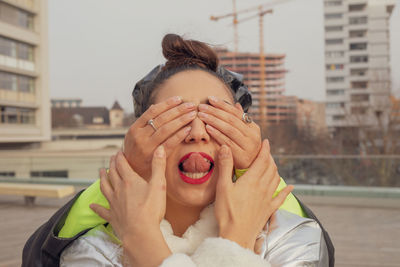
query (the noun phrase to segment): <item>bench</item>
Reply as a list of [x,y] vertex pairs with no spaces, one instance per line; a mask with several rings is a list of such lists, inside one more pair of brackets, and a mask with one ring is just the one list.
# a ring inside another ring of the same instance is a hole
[[7,195],[20,195],[24,196],[25,204],[29,205],[33,205],[36,197],[38,197],[62,198],[71,195],[75,193],[75,188],[70,185],[53,185],[43,184],[21,183],[0,183],[0,194]]

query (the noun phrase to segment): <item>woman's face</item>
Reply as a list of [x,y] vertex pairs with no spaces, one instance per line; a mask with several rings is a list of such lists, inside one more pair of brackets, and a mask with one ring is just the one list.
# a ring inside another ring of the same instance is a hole
[[[172,152],[168,154],[166,171],[167,191],[167,198],[182,205],[196,207],[205,206],[211,203],[215,197],[216,186],[218,178],[218,157],[217,157],[219,146],[216,142],[207,132],[203,122],[197,117],[188,125],[192,127],[185,140],[177,146]],[[181,96],[184,102],[193,102],[197,107],[200,103],[207,104],[209,96],[214,96],[227,102],[233,104],[233,99],[231,94],[226,87],[219,79],[204,71],[198,70],[188,70],[176,74],[169,78],[162,86],[155,97],[155,103],[159,103],[173,96]]]

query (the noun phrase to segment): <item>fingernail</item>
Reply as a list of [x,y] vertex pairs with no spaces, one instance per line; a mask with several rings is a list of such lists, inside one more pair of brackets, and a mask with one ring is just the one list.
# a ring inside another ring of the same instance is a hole
[[214,131],[214,127],[212,127],[212,126],[207,124],[206,127],[208,130],[213,131]]
[[191,126],[187,126],[189,127],[186,127],[184,131],[186,134],[189,133],[192,127]]
[[209,116],[207,114],[202,112],[198,112],[198,116],[202,118],[206,118]]
[[197,112],[195,111],[193,111],[189,113],[188,116],[190,118],[194,118],[196,116]]
[[204,104],[199,104],[198,108],[199,106],[199,110],[207,110],[208,109],[208,105]]
[[155,156],[160,158],[164,157],[165,153],[165,150],[163,146],[161,144],[155,151]]
[[229,149],[226,145],[222,145],[219,152],[219,155],[221,159],[228,158],[229,154]]
[[218,102],[218,99],[214,96],[210,96],[208,97],[210,101],[211,100],[213,102]]
[[188,108],[192,108],[196,105],[195,104],[191,102],[188,102],[184,103],[185,107]]
[[172,103],[180,103],[182,100],[183,99],[179,96],[175,96],[170,99]]

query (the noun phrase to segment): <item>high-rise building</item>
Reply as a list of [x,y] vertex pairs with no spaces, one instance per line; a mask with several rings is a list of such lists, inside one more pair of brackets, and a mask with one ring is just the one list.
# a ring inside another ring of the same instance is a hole
[[[264,102],[266,110],[265,125],[273,124],[291,121],[295,119],[296,101],[294,98],[288,97],[283,94],[285,90],[285,76],[287,71],[284,66],[285,54],[272,54],[269,53],[264,56],[265,67],[263,68],[265,80],[264,81]],[[256,122],[260,122],[260,88],[261,84],[260,61],[260,55],[257,53],[233,52],[220,48],[216,50],[220,60],[220,64],[230,70],[244,75],[244,82],[249,88],[253,97],[253,104],[249,111]]]
[[24,143],[34,143],[50,139],[50,106],[48,82],[48,43],[47,0],[0,0],[0,146],[11,143],[16,145]]
[[334,132],[339,132],[348,129],[377,126],[377,116],[381,115],[390,104],[390,93],[391,89],[390,74],[389,19],[395,4],[396,0],[324,0],[325,40],[326,96],[326,125]]

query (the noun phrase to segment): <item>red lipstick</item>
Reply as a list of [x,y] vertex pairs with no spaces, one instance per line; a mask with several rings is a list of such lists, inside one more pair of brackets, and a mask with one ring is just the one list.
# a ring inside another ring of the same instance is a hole
[[189,158],[192,153],[196,153],[195,152],[191,152],[185,155],[180,159],[178,168],[181,179],[185,182],[191,184],[201,184],[206,182],[207,181],[208,181],[212,174],[214,169],[214,163],[213,158],[209,155],[203,152],[198,152],[200,155],[210,161],[211,165],[210,169],[207,173],[207,174],[202,177],[198,178],[193,178],[189,177],[183,173],[180,167],[179,167],[183,162]]

